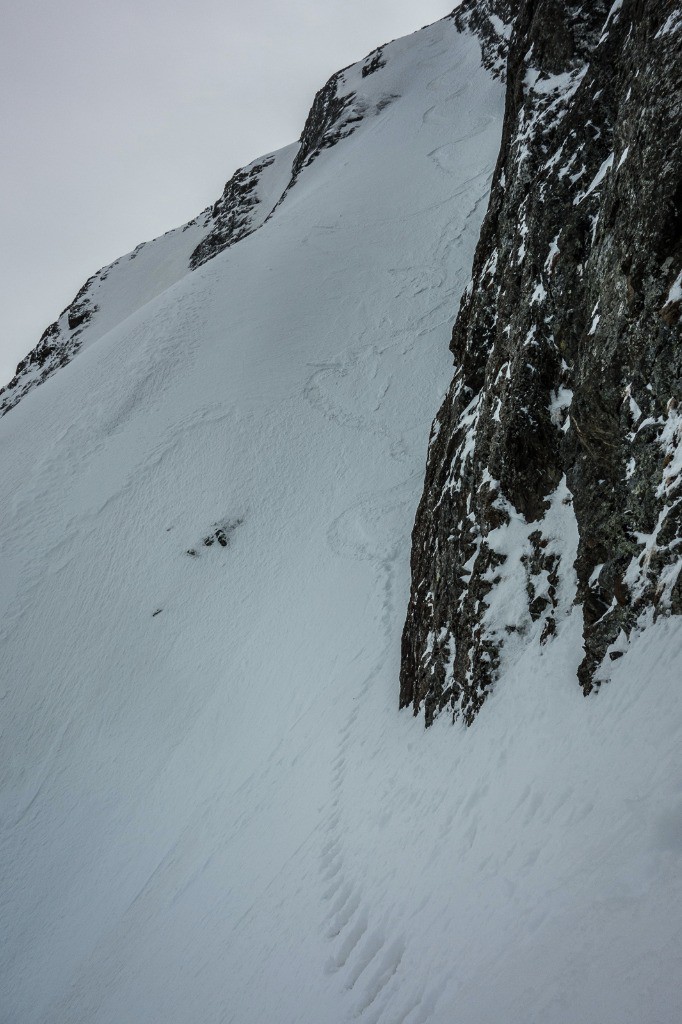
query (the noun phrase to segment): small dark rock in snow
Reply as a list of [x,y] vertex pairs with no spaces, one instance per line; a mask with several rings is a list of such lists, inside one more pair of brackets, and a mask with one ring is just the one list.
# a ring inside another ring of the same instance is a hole
[[243,521],[241,518],[226,520],[213,524],[212,531],[204,537],[202,542],[204,546],[209,547],[213,546],[216,542],[222,547],[228,547],[232,534]]

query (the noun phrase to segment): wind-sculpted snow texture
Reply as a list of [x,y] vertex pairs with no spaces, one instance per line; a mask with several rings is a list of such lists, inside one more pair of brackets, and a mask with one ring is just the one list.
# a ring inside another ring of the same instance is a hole
[[413,534],[411,599],[403,637],[401,704],[425,709],[427,725],[444,707],[470,724],[493,685],[521,649],[530,643],[549,646],[575,600],[582,612],[584,653],[577,675],[585,694],[609,678],[637,630],[661,615],[682,613],[682,367],[680,274],[682,270],[682,17],[680,5],[666,0],[577,3],[522,0],[510,49],[505,123],[500,156],[470,284],[462,300],[452,340],[456,374],[432,430],[425,487]]
[[[680,781],[682,618],[663,618],[635,638],[597,702],[584,702],[575,681],[581,630],[570,566],[578,538],[567,484],[559,483],[537,528],[569,568],[555,577],[556,638],[544,647],[524,643],[497,694],[470,730],[443,717],[427,730],[395,705],[401,626],[409,595],[410,530],[423,483],[424,437],[451,378],[451,317],[469,278],[500,144],[505,87],[482,66],[479,41],[448,18],[346,69],[336,87],[366,109],[350,135],[318,149],[270,217],[264,170],[253,215],[262,224],[189,273],[188,261],[211,228],[203,220],[140,249],[95,286],[97,306],[79,354],[0,420],[0,1016],[3,1024],[666,1024],[680,1020],[679,953],[682,930],[682,791]],[[290,180],[296,144],[280,163],[282,190]],[[523,544],[530,526],[517,516],[513,543]]]

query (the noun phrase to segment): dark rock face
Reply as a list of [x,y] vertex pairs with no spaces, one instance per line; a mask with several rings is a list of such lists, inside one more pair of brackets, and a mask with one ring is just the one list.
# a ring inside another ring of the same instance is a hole
[[98,308],[90,294],[91,287],[99,275],[93,275],[81,288],[73,301],[43,333],[36,347],[17,365],[14,378],[4,387],[0,388],[0,417],[11,410],[33,388],[43,382],[57,370],[68,363],[78,352],[82,343],[80,337],[84,328],[96,313]]
[[251,233],[253,229],[252,216],[253,209],[260,201],[257,192],[257,187],[264,170],[274,163],[275,157],[271,155],[248,167],[238,169],[225,186],[222,196],[211,209],[210,230],[191,255],[189,266],[193,270]]
[[363,64],[361,73],[363,78],[365,78],[379,70],[381,68],[385,66],[386,62],[383,55],[384,47],[380,47],[370,53]]
[[[323,149],[333,146],[353,132],[362,118],[362,111],[355,106],[356,95],[354,91],[344,92],[344,72],[348,69],[343,69],[333,75],[315,97],[300,138],[300,146],[292,167],[291,187],[304,167],[310,165]],[[379,61],[371,70],[375,71],[384,65]]]
[[[559,0],[522,0],[518,4],[507,69],[507,104],[501,151],[473,269],[473,281],[462,300],[452,339],[456,373],[431,434],[424,491],[413,532],[411,597],[403,635],[400,704],[424,709],[427,726],[444,707],[470,725],[493,685],[506,649],[516,643],[551,643],[558,621],[576,602],[583,612],[584,657],[577,676],[586,695],[608,677],[608,665],[625,652],[632,630],[661,614],[682,613],[682,289],[682,146],[682,10],[672,0],[594,0],[589,4]],[[490,11],[479,3],[454,13],[476,30]]]

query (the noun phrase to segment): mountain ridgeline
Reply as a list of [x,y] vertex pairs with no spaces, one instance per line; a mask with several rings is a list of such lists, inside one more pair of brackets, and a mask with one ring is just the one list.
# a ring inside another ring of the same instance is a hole
[[268,154],[237,170],[227,182],[220,198],[188,223],[149,242],[145,242],[90,277],[55,322],[47,327],[34,349],[17,365],[14,377],[0,392],[0,416],[6,414],[26,395],[71,361],[84,346],[91,344],[155,296],[260,228],[273,214],[296,183],[304,169],[310,167],[320,153],[352,134],[360,122],[378,114],[398,96],[372,88],[363,89],[364,81],[385,66],[380,47],[358,63],[335,73],[316,95],[298,142],[274,153]]
[[400,703],[424,711],[427,726],[443,709],[471,724],[515,648],[529,643],[550,644],[568,614],[582,613],[584,653],[576,675],[585,695],[609,679],[609,667],[626,652],[633,633],[660,615],[682,614],[682,350],[681,340],[682,282],[682,10],[672,0],[596,0],[589,4],[556,0],[526,0],[513,4],[465,4],[456,15],[486,32],[489,66],[501,66],[499,46],[490,47],[490,27],[512,20],[506,68],[506,108],[501,149],[472,272],[453,331],[454,379],[433,425],[423,493],[413,533],[411,598],[403,634]]
[[[632,633],[660,615],[682,614],[682,345],[682,152],[678,143],[682,116],[682,8],[676,0],[594,0],[589,4],[559,0],[466,0],[448,17],[459,32],[478,37],[483,67],[506,83],[506,108],[501,147],[472,272],[452,334],[455,376],[432,428],[423,494],[414,526],[411,563],[412,587],[402,641],[400,705],[424,713],[427,726],[444,709],[470,725],[516,648],[531,643],[550,645],[568,616],[583,614],[584,653],[576,676],[586,695],[609,678],[609,667],[626,653]],[[333,75],[316,96],[298,142],[234,172],[218,201],[191,222],[139,247],[92,276],[19,366],[12,381],[0,391],[0,417],[75,356],[158,295],[267,223],[322,152],[342,141],[400,97],[380,82],[388,48],[380,47],[360,62]]]

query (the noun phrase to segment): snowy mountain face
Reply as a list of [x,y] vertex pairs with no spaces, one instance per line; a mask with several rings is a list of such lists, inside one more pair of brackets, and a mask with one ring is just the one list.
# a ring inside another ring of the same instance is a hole
[[[679,144],[682,91],[682,22],[678,6],[665,0],[643,4],[632,0],[570,4],[520,2],[510,49],[504,134],[487,216],[451,342],[457,371],[433,428],[424,492],[413,537],[412,596],[403,638],[401,702],[425,709],[427,723],[444,707],[470,722],[520,646],[552,644],[559,623],[577,604],[583,619],[584,655],[576,674],[585,694],[611,678],[615,661],[624,655],[634,634],[662,615],[682,613],[682,418],[682,351],[680,274],[682,265],[682,151]],[[576,566],[577,592],[567,585]]]
[[311,165],[320,152],[350,135],[362,121],[380,114],[398,95],[382,89],[387,77],[381,76],[378,88],[363,80],[385,66],[380,47],[359,64],[336,73],[317,94],[298,143],[260,158],[234,173],[217,202],[187,224],[137,248],[89,278],[71,303],[45,331],[34,349],[18,364],[14,378],[0,390],[0,417],[14,407],[21,398],[65,365],[83,348],[99,339],[114,326],[187,274],[261,227],[296,182],[303,168]]
[[[96,274],[24,363],[3,397],[10,412],[0,420],[0,731],[0,1019],[3,1024],[295,1024],[635,1024],[676,1021],[680,1016],[679,952],[682,933],[681,618],[663,615],[632,632],[597,699],[584,700],[575,678],[583,655],[586,481],[596,470],[584,455],[569,461],[601,349],[604,396],[611,385],[601,316],[618,325],[628,360],[636,357],[635,328],[612,296],[620,278],[604,279],[600,307],[583,330],[584,289],[601,288],[591,260],[614,259],[620,233],[645,231],[632,255],[668,275],[665,235],[653,235],[655,205],[611,191],[622,151],[601,175],[607,120],[582,121],[580,61],[606,46],[615,71],[594,85],[615,94],[629,73],[633,95],[669,103],[678,35],[677,5],[615,6],[608,23],[554,3],[567,31],[553,32],[544,3],[514,5],[488,0],[461,5],[452,17],[379,49],[332,78],[316,98],[299,142],[237,171],[214,207]],[[425,668],[405,700],[426,706],[430,730],[397,707],[401,627],[410,595],[410,533],[422,486],[429,425],[450,384],[452,313],[464,295],[454,338],[455,382],[432,432],[426,485],[414,536],[410,642]],[[640,177],[668,200],[668,121],[616,117],[606,96],[614,132],[632,130]],[[480,687],[457,702],[451,680],[466,672],[456,628],[500,681],[482,714],[464,729]],[[677,453],[660,462],[667,422],[630,428],[641,495],[659,472],[676,473]],[[662,307],[660,346],[675,328],[676,291],[647,271],[633,277],[640,328]],[[570,165],[556,196],[538,175],[542,133],[555,122]],[[629,393],[646,419],[675,364],[672,344],[646,387]],[[552,316],[564,360],[519,343],[531,316],[546,352]],[[590,232],[581,272],[570,263],[584,202]],[[544,430],[519,432],[520,405],[541,418]],[[646,58],[664,63],[669,80],[656,85]],[[639,76],[625,64],[630,39],[641,58]],[[617,197],[628,216],[604,212],[606,194]],[[436,596],[432,606],[422,598],[420,570]],[[438,707],[463,709],[456,726]],[[537,271],[547,296],[528,291]]]
[[96,273],[84,284],[72,302],[44,332],[35,348],[18,364],[14,378],[0,392],[0,416],[8,412],[27,394],[70,361],[81,349],[95,342],[123,320],[196,268],[261,226],[281,196],[291,176],[293,158],[298,148],[294,145],[257,160],[247,167],[239,169],[227,183],[220,199],[187,224],[137,248]]

